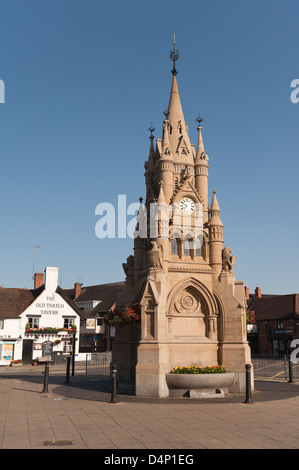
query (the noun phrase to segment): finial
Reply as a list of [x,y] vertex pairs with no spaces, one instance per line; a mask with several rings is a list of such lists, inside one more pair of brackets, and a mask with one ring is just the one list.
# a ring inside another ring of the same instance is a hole
[[141,196],[139,199],[140,204],[142,204],[143,200],[143,198]]
[[173,45],[173,49],[174,50],[170,51],[170,58],[173,62],[173,67],[172,71],[171,71],[173,75],[176,75],[178,73],[175,66],[175,62],[177,61],[179,57],[179,53],[175,48],[175,44],[176,40],[175,35],[174,33]]
[[165,111],[164,109],[163,114],[165,117],[166,118],[168,114],[168,108],[165,104],[164,107],[165,105]]
[[198,116],[195,120],[196,120],[197,123],[198,121],[199,127],[203,121],[203,119],[199,113]]
[[215,189],[211,192],[215,195],[216,194],[216,190]]
[[151,122],[151,126],[147,129],[151,132],[150,139],[153,139],[154,138],[153,133],[155,130],[155,129],[152,124]]

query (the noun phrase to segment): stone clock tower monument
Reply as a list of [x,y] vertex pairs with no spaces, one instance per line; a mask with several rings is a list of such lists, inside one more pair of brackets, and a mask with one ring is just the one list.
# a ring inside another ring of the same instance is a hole
[[[220,218],[220,210],[215,190],[209,203],[208,175],[210,162],[204,148],[201,123],[202,119],[198,116],[198,138],[196,147],[190,142],[187,123],[185,121],[178,89],[176,63],[178,56],[174,41],[171,56],[173,62],[172,81],[169,103],[163,123],[162,138],[155,141],[154,130],[151,126],[149,157],[145,164],[146,197],[145,204],[141,201],[134,243],[134,256],[129,257],[124,267],[127,274],[124,296],[128,301],[137,299],[141,306],[141,336],[137,339],[135,360],[122,352],[122,345],[116,336],[114,360],[119,365],[121,373],[131,360],[131,371],[134,375],[136,395],[164,397],[169,395],[166,376],[175,366],[204,366],[223,365],[227,371],[235,373],[235,381],[230,391],[238,393],[245,391],[245,365],[251,362],[246,333],[246,302],[243,282],[235,280],[233,269],[236,258],[223,242],[223,225]],[[125,356],[127,365],[121,365]]]

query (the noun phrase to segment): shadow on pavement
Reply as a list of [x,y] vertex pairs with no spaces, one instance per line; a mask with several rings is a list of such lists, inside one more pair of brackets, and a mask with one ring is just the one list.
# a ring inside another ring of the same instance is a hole
[[[78,375],[70,376],[69,384],[65,384],[66,378],[64,372],[53,371],[52,375],[50,369],[49,382],[49,388],[51,393],[65,399],[75,399],[104,402],[110,402],[111,397],[110,386],[110,376],[104,375]],[[255,389],[252,393],[252,403],[285,399],[295,397],[299,395],[299,383],[260,381],[255,381]],[[196,403],[244,403],[245,399],[245,395],[232,395],[221,398],[200,399],[196,398],[167,398],[137,397],[133,395],[118,392],[117,397],[117,402],[148,403],[185,403],[193,404]],[[22,371],[7,371],[2,375],[0,369],[0,380],[5,379],[14,379],[17,381],[29,382],[39,384],[42,392],[44,377],[44,369],[32,370],[28,368]]]

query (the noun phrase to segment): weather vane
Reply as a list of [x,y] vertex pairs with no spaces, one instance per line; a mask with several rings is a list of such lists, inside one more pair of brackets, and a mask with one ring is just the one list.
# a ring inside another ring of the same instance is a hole
[[200,126],[203,121],[203,119],[200,115],[199,113],[198,116],[196,119],[196,121],[197,121]]
[[151,136],[149,137],[153,137],[153,132],[155,131],[155,127],[154,129],[152,122],[151,125],[148,129],[151,133]]
[[177,69],[176,71],[175,63],[179,58],[179,53],[175,48],[175,42],[176,40],[175,35],[174,33],[173,45],[173,49],[174,50],[170,51],[170,59],[172,60],[173,64],[172,74],[175,75],[177,74]]

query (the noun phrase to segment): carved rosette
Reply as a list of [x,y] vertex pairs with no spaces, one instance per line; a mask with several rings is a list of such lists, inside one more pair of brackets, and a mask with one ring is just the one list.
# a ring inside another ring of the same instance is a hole
[[201,303],[199,297],[196,292],[191,292],[193,291],[187,288],[182,291],[177,297],[174,302],[175,310],[176,308],[177,313],[182,314],[187,314],[187,315],[196,313],[198,314],[202,314]]

